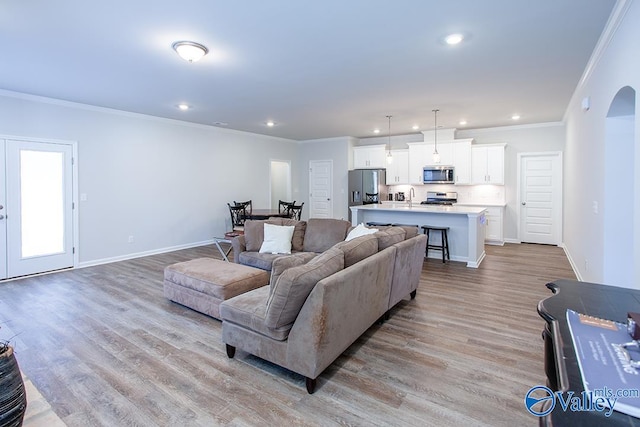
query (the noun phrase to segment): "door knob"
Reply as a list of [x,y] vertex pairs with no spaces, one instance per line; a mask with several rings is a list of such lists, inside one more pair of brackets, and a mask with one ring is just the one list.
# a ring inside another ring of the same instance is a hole
[[526,205],[526,202],[524,202],[520,203],[524,206]]
[[3,208],[3,205],[0,205],[0,210],[4,209]]
[[5,218],[4,215],[0,215],[0,220],[4,219]]

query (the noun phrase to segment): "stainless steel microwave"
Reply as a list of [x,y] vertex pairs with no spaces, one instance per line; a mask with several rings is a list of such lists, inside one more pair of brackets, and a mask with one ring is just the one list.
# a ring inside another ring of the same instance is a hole
[[425,166],[423,169],[423,184],[451,184],[455,183],[454,166]]

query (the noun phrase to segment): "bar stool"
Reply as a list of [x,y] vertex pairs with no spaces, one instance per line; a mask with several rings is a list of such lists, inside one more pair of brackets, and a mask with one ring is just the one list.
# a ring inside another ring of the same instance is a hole
[[[446,253],[446,259],[450,260],[449,248],[448,237],[448,233],[449,227],[440,227],[424,225],[421,228],[423,229],[423,233],[427,235],[427,242],[425,256],[428,258],[429,249],[437,249],[442,251],[442,262],[445,263],[445,251]],[[441,245],[429,244],[430,234],[431,231],[439,231],[441,234]]]
[[366,225],[369,226],[389,226],[393,225],[391,223],[375,222],[367,222]]

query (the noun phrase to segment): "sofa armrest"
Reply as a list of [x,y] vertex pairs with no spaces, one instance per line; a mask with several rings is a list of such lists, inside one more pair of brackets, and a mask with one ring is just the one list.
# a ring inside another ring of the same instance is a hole
[[390,309],[395,306],[398,302],[407,297],[413,292],[417,290],[420,280],[425,254],[427,238],[425,234],[419,234],[413,237],[393,245],[397,250],[395,262],[388,308]]
[[231,244],[233,249],[233,253],[234,263],[239,263],[239,257],[240,253],[246,251],[246,244],[245,237],[244,235],[241,235],[237,236],[231,240]]

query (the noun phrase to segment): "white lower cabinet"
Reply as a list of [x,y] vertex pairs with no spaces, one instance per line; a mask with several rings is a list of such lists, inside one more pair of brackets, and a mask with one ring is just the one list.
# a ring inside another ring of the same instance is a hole
[[489,244],[502,245],[504,244],[503,227],[503,215],[504,207],[487,207],[485,215],[486,220],[485,237],[485,243]]

